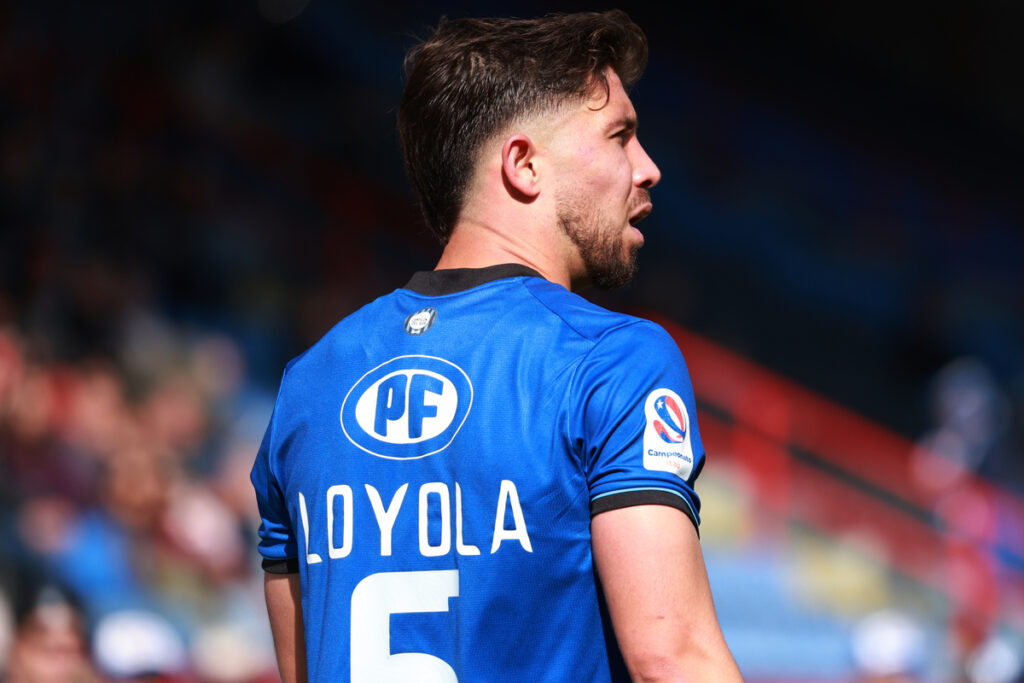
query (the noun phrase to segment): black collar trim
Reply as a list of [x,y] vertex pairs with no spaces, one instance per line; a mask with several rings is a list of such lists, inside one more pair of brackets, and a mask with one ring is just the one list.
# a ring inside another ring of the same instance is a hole
[[441,296],[466,290],[495,280],[521,276],[542,277],[537,271],[522,264],[509,263],[481,268],[463,268],[416,272],[405,287],[419,294],[429,296]]

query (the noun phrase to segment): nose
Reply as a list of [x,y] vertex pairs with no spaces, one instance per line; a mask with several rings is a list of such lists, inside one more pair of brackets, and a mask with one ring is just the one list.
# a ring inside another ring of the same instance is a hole
[[647,189],[652,187],[660,181],[661,173],[659,169],[638,141],[634,138],[633,180],[635,186]]

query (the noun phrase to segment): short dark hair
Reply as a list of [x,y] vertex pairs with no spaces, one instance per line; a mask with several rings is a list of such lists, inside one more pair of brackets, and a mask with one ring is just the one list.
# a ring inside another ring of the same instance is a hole
[[536,19],[510,19],[498,18],[442,20],[430,38],[410,49],[405,60],[407,80],[398,109],[399,138],[406,169],[419,199],[426,221],[442,243],[446,243],[458,219],[481,145],[519,117],[538,114],[574,99],[586,99],[596,83],[608,88],[605,69],[614,69],[627,92],[640,77],[647,61],[647,43],[643,31],[621,10],[598,13],[552,14]]

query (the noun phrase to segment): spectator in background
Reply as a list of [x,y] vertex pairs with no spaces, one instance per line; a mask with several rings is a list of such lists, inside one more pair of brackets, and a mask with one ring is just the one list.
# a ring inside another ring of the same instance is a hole
[[[1000,564],[991,549],[1022,547],[1021,506],[1000,487],[1020,490],[1018,450],[1012,440],[1010,403],[993,372],[980,359],[965,357],[952,361],[935,375],[929,392],[934,426],[918,441],[910,465],[920,487],[935,497],[933,513],[940,527],[948,530],[945,536],[945,568],[948,593],[952,596],[950,622],[953,651],[961,662],[972,663],[999,640],[998,625],[1007,610],[1006,582],[999,579]],[[986,485],[995,482],[999,488]]]
[[14,591],[15,604],[14,635],[9,654],[6,683],[100,683],[101,679],[91,664],[82,612],[71,595],[52,584],[31,583],[19,586]]

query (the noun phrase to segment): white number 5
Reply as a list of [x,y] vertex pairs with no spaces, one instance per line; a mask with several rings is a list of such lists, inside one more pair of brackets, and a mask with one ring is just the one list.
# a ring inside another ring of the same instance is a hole
[[351,643],[350,654],[352,683],[381,683],[413,681],[427,683],[457,683],[457,676],[449,664],[437,657],[426,653],[404,653],[392,654],[390,650],[390,615],[394,613],[448,612],[448,598],[459,596],[459,583],[458,570],[436,570],[377,573],[370,575],[359,582],[353,591],[351,601]]

